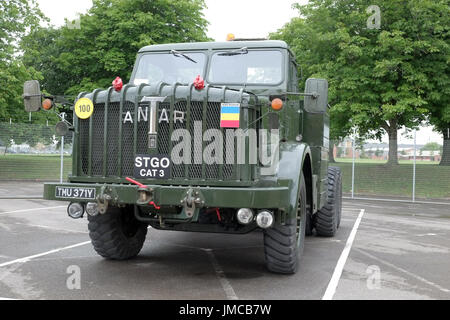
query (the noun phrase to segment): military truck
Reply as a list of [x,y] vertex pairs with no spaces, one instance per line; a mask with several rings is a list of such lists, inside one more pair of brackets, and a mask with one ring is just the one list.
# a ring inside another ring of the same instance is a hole
[[[329,143],[328,82],[323,79],[306,79],[304,92],[299,92],[298,66],[293,53],[284,41],[236,41],[153,45],[140,49],[129,83],[124,85],[119,77],[109,89],[80,93],[73,104],[73,123],[63,122],[58,124],[58,131],[64,134],[69,130],[73,131],[73,171],[66,183],[45,183],[44,199],[70,202],[67,213],[73,218],[81,218],[87,213],[90,238],[97,253],[107,259],[124,260],[138,256],[150,226],[154,229],[197,232],[244,234],[258,230],[263,230],[266,267],[271,272],[289,274],[297,272],[304,245],[305,235],[334,236],[340,224],[342,190],[340,169],[328,166]],[[49,110],[58,105],[58,97],[42,95],[38,81],[29,81],[23,86],[26,111]]]

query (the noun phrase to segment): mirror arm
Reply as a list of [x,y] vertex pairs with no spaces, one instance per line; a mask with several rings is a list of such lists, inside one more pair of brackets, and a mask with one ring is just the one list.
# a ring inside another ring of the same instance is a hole
[[44,95],[39,94],[31,95],[27,95],[23,94],[22,97],[25,99],[29,99],[33,97],[41,97]]
[[67,99],[71,99],[75,100],[75,97],[73,96],[56,96],[54,97],[55,103],[59,103],[65,105],[69,105],[73,106],[75,104]]
[[304,96],[313,97],[311,98],[316,99],[320,97],[320,95],[319,94],[315,92],[311,93],[298,93],[290,92],[286,92],[287,95],[291,95]]
[[[53,101],[54,103],[58,103],[64,105],[73,105],[73,102],[69,101],[66,97],[67,96],[59,96],[47,95],[43,95],[41,96],[45,99],[49,99]],[[68,96],[68,98],[72,98],[75,99],[73,96]]]

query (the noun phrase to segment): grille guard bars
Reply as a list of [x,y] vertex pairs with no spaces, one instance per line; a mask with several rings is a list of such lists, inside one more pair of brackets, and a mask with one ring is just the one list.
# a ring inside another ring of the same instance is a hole
[[[149,153],[148,122],[138,122],[139,108],[149,106],[142,102],[144,97],[166,97],[164,108],[170,109],[171,114],[179,108],[185,108],[187,116],[185,128],[191,130],[190,125],[195,121],[203,121],[203,133],[210,128],[220,129],[217,118],[221,103],[240,102],[243,111],[241,128],[245,129],[249,126],[256,127],[260,112],[257,96],[242,89],[238,91],[225,87],[220,88],[207,85],[204,90],[199,91],[194,89],[193,84],[185,85],[178,83],[171,85],[161,82],[153,85],[142,84],[138,86],[127,84],[118,94],[113,88],[80,94],[78,98],[85,97],[90,98],[96,107],[93,116],[87,120],[81,120],[75,117],[74,122],[75,129],[73,175],[70,179],[71,182],[125,182],[125,176],[132,176],[133,156],[140,153],[145,154]],[[256,169],[254,165],[243,166],[239,165],[183,165],[175,166],[173,177],[173,184],[182,184],[193,183],[200,185],[210,185],[221,181],[232,182],[248,185],[256,178]],[[171,121],[165,126],[157,124],[157,130],[160,136],[170,135],[173,130],[180,129]],[[158,141],[164,144],[160,149],[160,153],[169,153],[172,147],[172,141]],[[133,114],[132,124],[123,122],[123,116],[127,111]]]

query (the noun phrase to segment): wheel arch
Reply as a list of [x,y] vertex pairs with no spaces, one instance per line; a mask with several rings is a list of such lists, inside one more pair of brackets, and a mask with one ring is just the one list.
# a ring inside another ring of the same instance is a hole
[[278,180],[289,186],[290,193],[289,194],[289,205],[287,210],[288,218],[295,218],[297,213],[296,213],[298,202],[299,185],[302,172],[305,175],[306,186],[307,192],[307,198],[312,201],[313,186],[312,185],[312,174],[313,170],[312,163],[312,154],[309,146],[304,143],[293,143],[285,142],[280,145],[280,160],[278,168]]
[[314,203],[313,190],[313,176],[312,163],[311,154],[307,153],[303,161],[302,170],[303,173],[305,178],[306,190],[307,205],[307,209],[311,215],[314,213],[314,209],[315,207]]

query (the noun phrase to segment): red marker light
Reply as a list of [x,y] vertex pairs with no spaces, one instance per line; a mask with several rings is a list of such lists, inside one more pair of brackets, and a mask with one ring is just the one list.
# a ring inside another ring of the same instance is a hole
[[116,79],[112,82],[113,88],[114,86],[115,91],[120,92],[122,90],[123,86],[123,82],[121,78],[120,77],[116,77]]
[[195,89],[200,90],[204,89],[205,85],[205,81],[203,79],[199,74],[195,79],[194,84]]

